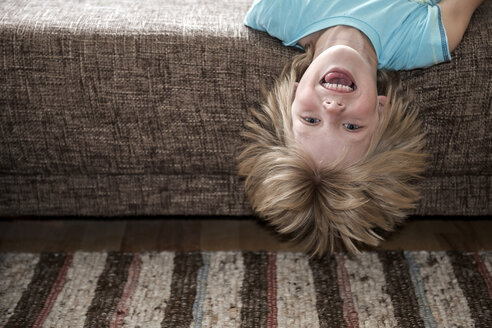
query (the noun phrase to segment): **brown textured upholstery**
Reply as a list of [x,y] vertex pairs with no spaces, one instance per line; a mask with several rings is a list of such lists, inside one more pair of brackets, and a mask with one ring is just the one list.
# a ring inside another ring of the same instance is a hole
[[[240,132],[249,107],[257,105],[261,80],[268,85],[279,73],[285,61],[297,52],[263,33],[250,30],[243,26],[242,19],[253,0],[155,0],[73,1],[51,0],[2,0],[0,4],[0,170],[0,216],[19,215],[243,215],[252,214],[236,172],[235,157],[241,141]],[[404,82],[415,89],[428,135],[428,150],[434,158],[422,184],[423,196],[415,214],[436,215],[483,215],[491,213],[491,106],[492,2],[486,1],[476,12],[462,43],[453,55],[453,61],[424,70],[403,73]]]

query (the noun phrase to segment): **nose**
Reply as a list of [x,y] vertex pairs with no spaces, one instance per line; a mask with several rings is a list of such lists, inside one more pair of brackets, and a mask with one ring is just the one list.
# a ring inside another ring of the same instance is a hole
[[345,105],[342,102],[334,100],[324,100],[323,103],[323,108],[327,111],[332,111],[337,112],[342,111],[345,109]]

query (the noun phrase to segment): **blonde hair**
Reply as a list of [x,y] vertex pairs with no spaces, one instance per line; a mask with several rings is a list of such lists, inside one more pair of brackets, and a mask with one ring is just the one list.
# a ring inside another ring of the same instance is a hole
[[309,49],[288,63],[271,91],[265,94],[266,99],[261,108],[252,109],[243,134],[245,143],[238,158],[239,175],[245,177],[245,190],[254,211],[269,222],[280,233],[305,241],[305,248],[315,255],[321,255],[328,250],[333,251],[336,240],[340,240],[350,252],[358,252],[357,244],[362,242],[376,247],[382,239],[376,230],[390,231],[407,216],[408,210],[414,208],[419,195],[415,182],[424,170],[427,156],[422,151],[424,143],[416,108],[409,106],[411,99],[403,88],[400,79],[391,73],[382,71],[378,72],[378,94],[385,94],[387,99],[378,128],[373,135],[368,149],[358,162],[342,167],[334,163],[319,168],[307,153],[297,147],[293,141],[291,106],[294,94],[294,83],[300,79],[313,59],[313,51]]

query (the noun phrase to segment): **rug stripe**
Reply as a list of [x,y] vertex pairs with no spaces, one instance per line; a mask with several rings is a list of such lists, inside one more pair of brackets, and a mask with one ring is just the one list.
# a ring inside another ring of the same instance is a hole
[[424,283],[423,283],[419,267],[416,262],[411,252],[405,251],[404,255],[409,264],[409,270],[411,278],[417,298],[419,305],[420,315],[424,323],[425,327],[437,328],[437,325],[433,316],[432,311],[429,305],[425,291]]
[[13,314],[17,304],[28,287],[31,280],[32,280],[36,266],[39,260],[39,255],[33,254],[21,254],[12,253],[3,255],[0,264],[0,326],[4,326]]
[[198,328],[202,328],[203,312],[203,304],[207,290],[208,277],[210,265],[210,253],[206,252],[203,252],[202,255],[203,266],[199,269],[198,273],[197,282],[197,288],[196,297],[193,306],[193,313],[194,323],[191,327]]
[[99,277],[94,297],[87,311],[84,327],[88,328],[97,327],[108,327],[111,320],[122,295],[128,276],[128,270],[133,259],[133,254],[114,252],[110,252],[107,256],[104,270]]
[[277,287],[278,327],[285,327],[308,328],[318,328],[319,324],[317,311],[313,277],[307,256],[300,253],[284,253],[282,252],[277,254]]
[[226,328],[239,327],[241,320],[240,314],[241,304],[240,293],[243,281],[244,269],[242,254],[239,252],[212,252],[210,258],[210,267],[208,272],[207,293],[203,303],[203,315],[202,326],[207,327],[220,327]]
[[334,256],[326,256],[320,259],[309,259],[310,266],[313,273],[313,277],[316,294],[316,303],[318,314],[318,318],[320,327],[345,327],[346,323],[344,319],[343,308],[343,301],[340,296],[339,291],[336,260]]
[[489,296],[486,284],[483,278],[478,271],[477,264],[472,254],[466,254],[455,252],[447,252],[448,255],[451,261],[455,275],[467,300],[471,315],[476,327],[492,327],[492,300]]
[[268,308],[269,310],[267,316],[267,328],[276,328],[278,324],[277,319],[277,282],[276,277],[277,273],[276,262],[276,253],[269,253],[268,256],[267,279],[268,283],[267,300],[268,298]]
[[202,255],[198,252],[191,252],[189,253],[176,253],[174,260],[174,270],[172,275],[171,290],[171,294],[166,309],[164,318],[160,326],[164,328],[187,327],[193,322],[193,306],[197,292],[197,276],[199,271],[203,264]]
[[64,263],[60,270],[56,279],[47,298],[44,306],[32,327],[40,327],[44,323],[52,309],[54,305],[66,282],[66,278],[68,270],[72,263],[73,259],[73,254],[68,254],[65,259]]
[[397,327],[398,325],[394,314],[394,310],[390,295],[386,293],[387,287],[382,265],[376,253],[364,253],[359,255],[345,256],[345,266],[351,284],[354,303],[354,307],[358,314],[359,323],[361,327]]
[[338,283],[339,287],[339,292],[340,296],[343,301],[343,307],[344,319],[347,325],[347,327],[352,328],[359,327],[358,314],[354,307],[351,289],[350,282],[346,268],[345,268],[343,255],[339,254],[336,254],[337,268]]
[[398,325],[404,327],[424,327],[424,323],[420,315],[418,300],[415,294],[409,271],[409,265],[402,252],[379,252],[379,258],[383,266],[387,287],[387,291],[391,298],[393,304],[395,317],[398,321]]
[[492,300],[492,278],[480,254],[476,253],[474,253],[474,258],[477,263],[478,269],[484,280],[487,286],[489,296]]
[[[492,274],[492,251],[483,251],[479,253],[479,254],[484,264],[490,277]],[[489,289],[489,293],[491,292]],[[492,299],[492,294],[491,297]]]
[[473,327],[473,322],[471,318],[467,302],[453,272],[452,266],[445,252],[435,252],[431,253],[430,252],[411,252],[412,256],[415,261],[416,265],[418,265],[426,296],[431,310],[436,323],[439,327]]
[[485,252],[481,252],[480,254],[487,269],[489,273],[492,273],[492,251],[483,251]]
[[174,263],[174,252],[162,252],[160,253],[143,253],[140,255],[141,263],[141,269],[135,292],[130,302],[128,315],[124,318],[124,326],[129,327],[135,327],[156,328],[160,327],[164,317],[171,291],[171,285]]
[[135,254],[130,265],[128,272],[128,277],[124,287],[122,295],[114,313],[109,325],[110,328],[117,328],[122,327],[124,319],[128,313],[129,309],[129,304],[135,292],[138,281],[141,268],[141,259],[139,254]]
[[241,292],[242,307],[241,310],[241,327],[265,327],[269,310],[268,307],[268,283],[267,278],[268,254],[264,252],[243,252],[244,274]]
[[86,313],[95,294],[98,278],[104,269],[107,253],[88,253],[78,252],[73,255],[72,264],[68,270],[66,277],[66,282],[43,326],[46,327],[82,327],[86,317]]
[[31,327],[34,323],[44,307],[48,296],[49,296],[53,285],[59,274],[60,270],[64,265],[66,258],[66,254],[50,253],[42,253],[36,267],[32,279],[27,288],[24,292],[15,309],[13,314],[9,319],[5,327]]

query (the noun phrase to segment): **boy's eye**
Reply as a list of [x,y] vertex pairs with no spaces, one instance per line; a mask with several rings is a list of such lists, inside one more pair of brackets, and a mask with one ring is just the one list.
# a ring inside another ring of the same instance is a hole
[[307,117],[303,118],[307,123],[312,124],[316,124],[320,122],[320,120],[312,117]]
[[349,130],[356,130],[360,128],[358,125],[350,123],[344,123],[343,125]]

